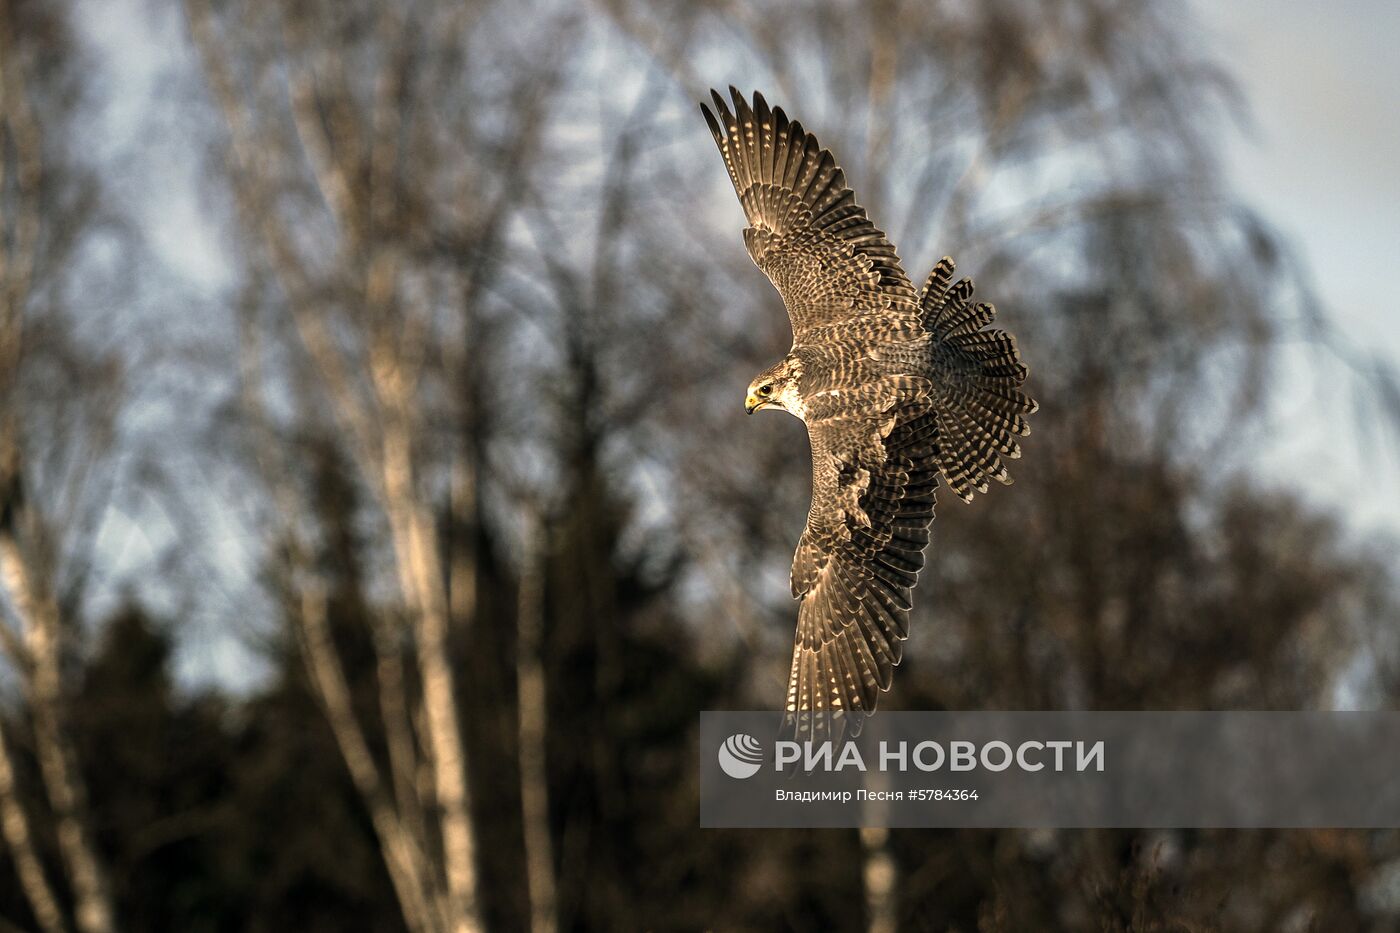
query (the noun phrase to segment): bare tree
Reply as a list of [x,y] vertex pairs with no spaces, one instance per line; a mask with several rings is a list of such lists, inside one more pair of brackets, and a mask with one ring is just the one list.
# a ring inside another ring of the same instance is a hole
[[[69,663],[80,635],[79,602],[91,565],[92,542],[112,488],[111,455],[122,382],[119,364],[90,352],[71,336],[60,298],[66,262],[95,214],[81,174],[59,154],[65,141],[57,131],[46,138],[43,120],[63,113],[41,113],[35,101],[63,101],[65,74],[37,67],[41,56],[71,56],[71,44],[60,12],[10,0],[0,4],[0,593],[4,594],[3,647],[19,683],[33,732],[34,749],[72,896],[76,926],[85,933],[105,933],[116,928],[111,897],[89,823],[87,793],[69,732]],[[35,917],[48,930],[65,926],[35,854],[14,764],[14,736],[1,741],[6,837],[15,852]],[[29,80],[37,73],[56,86],[36,90]]]
[[14,766],[14,754],[9,746],[4,727],[0,724],[0,828],[14,858],[21,884],[39,927],[46,933],[59,933],[66,929],[66,923],[56,895],[47,877],[34,842],[34,835],[23,797],[18,786]]
[[[472,39],[469,26],[483,12],[456,4],[414,4],[371,12],[369,5],[248,3],[218,18],[204,0],[185,3],[191,32],[226,131],[228,176],[250,265],[265,269],[314,379],[295,383],[305,404],[329,411],[388,534],[386,556],[402,607],[388,607],[374,623],[386,760],[378,759],[354,717],[325,622],[309,542],[294,546],[288,585],[302,601],[302,648],[348,765],[369,807],[410,928],[472,930],[481,926],[476,848],[454,642],[472,637],[476,602],[474,557],[448,542],[469,542],[478,521],[477,439],[456,428],[457,442],[444,445],[440,432],[473,416],[469,387],[484,356],[472,330],[482,272],[499,236],[512,179],[528,167],[548,96],[552,63],[522,73],[495,112],[455,103],[469,73],[486,74],[491,66],[472,57],[498,54]],[[272,434],[252,442],[294,541],[299,507],[287,479],[297,467],[272,456]],[[250,363],[242,375],[254,392],[276,384],[276,375]],[[413,648],[412,677],[399,666],[404,643]],[[249,424],[264,423],[267,405],[249,406]]]

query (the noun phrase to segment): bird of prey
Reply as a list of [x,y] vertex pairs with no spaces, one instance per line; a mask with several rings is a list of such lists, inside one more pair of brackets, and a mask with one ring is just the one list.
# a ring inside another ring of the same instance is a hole
[[1038,404],[1020,389],[1028,373],[1010,333],[988,327],[996,312],[990,304],[973,302],[971,279],[954,280],[954,263],[946,256],[936,264],[922,289],[913,288],[890,241],[867,217],[830,152],[797,122],[755,92],[752,105],[731,86],[733,109],[713,90],[714,110],[700,104],[747,217],[744,239],[750,256],[778,290],[790,319],[794,344],[784,357],[757,376],[747,388],[746,411],[779,408],[803,420],[808,431],[812,461],[812,502],[791,570],[791,592],[800,604],[786,703],[788,714],[824,713],[850,717],[857,726],[889,686],[907,636],[912,591],[922,568],[939,481],[967,502],[991,480],[1011,483],[1002,461],[1019,457],[1018,437],[1030,433],[1026,418]]

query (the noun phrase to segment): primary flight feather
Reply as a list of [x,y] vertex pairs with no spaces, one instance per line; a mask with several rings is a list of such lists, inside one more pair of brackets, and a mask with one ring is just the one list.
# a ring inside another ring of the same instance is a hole
[[812,505],[794,557],[790,584],[800,606],[785,708],[790,713],[821,712],[859,715],[873,710],[880,692],[888,689],[908,631],[911,594],[923,565],[939,480],[965,501],[988,489],[988,480],[1011,483],[1003,462],[1020,456],[1017,438],[1030,433],[1026,418],[1038,404],[1020,390],[1028,373],[1010,333],[988,327],[996,313],[990,304],[972,302],[972,280],[954,281],[952,259],[939,260],[922,289],[915,291],[887,237],[866,216],[832,156],[802,126],[755,92],[752,105],[731,86],[732,108],[712,90],[714,109],[701,105],[749,223],[743,235],[750,256],[780,293],[792,324],[793,346],[784,357],[753,380],[748,389],[746,411],[780,407],[806,423],[812,454]]

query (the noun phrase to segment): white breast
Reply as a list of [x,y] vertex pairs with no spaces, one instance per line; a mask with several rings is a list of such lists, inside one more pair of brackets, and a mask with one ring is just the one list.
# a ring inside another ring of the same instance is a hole
[[788,382],[776,396],[775,400],[779,406],[805,423],[807,414],[807,407],[804,400],[800,396],[794,384]]

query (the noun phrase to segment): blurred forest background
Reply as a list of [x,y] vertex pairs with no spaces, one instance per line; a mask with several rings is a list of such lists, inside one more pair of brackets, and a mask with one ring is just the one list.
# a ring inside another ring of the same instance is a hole
[[[192,77],[168,90],[206,201],[229,278],[212,301],[148,287],[163,275],[116,179],[93,154],[94,74],[67,0],[0,0],[0,928],[32,930],[412,930],[1388,930],[1400,927],[1400,836],[1396,832],[698,831],[697,711],[775,707],[784,685],[794,613],[785,577],[809,495],[806,441],[797,421],[742,417],[743,388],[789,341],[779,300],[742,250],[740,211],[694,102],[712,85],[758,86],[829,145],[915,280],[951,252],[1020,339],[1042,407],[1014,486],[964,506],[944,496],[903,671],[885,708],[1152,709],[1391,707],[1400,699],[1400,602],[1391,543],[1362,536],[1250,468],[1288,424],[1270,403],[1300,358],[1354,399],[1358,459],[1391,476],[1400,391],[1389,367],[1345,337],[1293,250],[1224,181],[1220,150],[1245,105],[1182,3],[1153,0],[830,0],[786,2],[183,0],[178,32]],[[261,672],[237,689],[177,677],[176,659],[195,624],[231,632]],[[131,567],[131,536],[158,543],[159,560]]]

